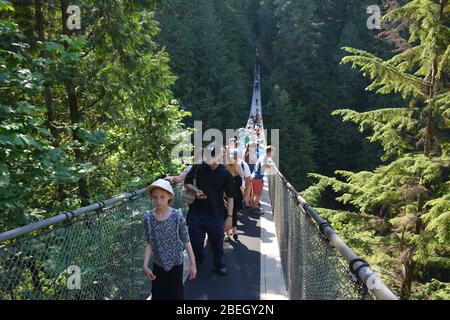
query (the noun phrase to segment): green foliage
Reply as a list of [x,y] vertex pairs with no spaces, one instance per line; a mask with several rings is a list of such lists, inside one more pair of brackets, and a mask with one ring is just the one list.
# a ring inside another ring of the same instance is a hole
[[14,11],[14,7],[10,4],[12,3],[6,0],[0,0],[0,11],[5,11],[9,10],[10,11]]
[[280,150],[281,150],[279,159],[280,169],[283,174],[289,177],[289,182],[303,189],[310,183],[307,173],[313,171],[317,168],[313,158],[313,156],[316,146],[315,138],[307,124],[300,125],[296,111],[293,107],[288,94],[277,85],[273,90],[273,95],[272,100],[266,105],[267,112],[264,113],[265,125],[269,127],[276,128],[280,123],[284,124],[279,128]]
[[204,130],[211,128],[226,129],[236,129],[242,127],[248,114],[248,108],[251,92],[250,88],[253,57],[253,46],[249,43],[250,33],[244,11],[242,1],[209,1],[205,0],[191,1],[180,1],[176,0],[169,4],[158,16],[162,29],[159,39],[171,56],[170,66],[179,77],[174,87],[174,94],[179,100],[182,107],[192,113],[192,118],[188,119],[187,125],[192,126],[194,120],[202,121]]
[[[448,297],[448,278],[434,271],[423,277],[424,270],[431,270],[431,263],[446,268],[449,254],[450,233],[449,166],[448,111],[450,86],[449,79],[441,73],[448,68],[449,29],[445,23],[445,15],[450,8],[446,0],[440,4],[430,1],[413,1],[387,14],[383,20],[392,22],[405,17],[409,19],[410,47],[387,60],[362,50],[351,48],[344,48],[350,54],[342,59],[342,63],[351,63],[353,67],[359,67],[363,75],[372,80],[366,90],[375,90],[381,94],[398,93],[411,104],[406,108],[384,108],[361,113],[350,109],[340,109],[332,113],[357,124],[360,132],[369,131],[369,142],[379,142],[385,151],[381,159],[388,162],[371,171],[354,172],[343,170],[335,170],[336,178],[317,174],[310,174],[320,182],[306,191],[304,195],[311,195],[316,202],[320,194],[329,185],[339,196],[335,199],[351,209],[345,213],[334,210],[325,214],[346,240],[353,243],[360,252],[370,254],[368,248],[378,253],[370,259],[395,273],[386,280],[396,288],[401,298],[440,299]],[[377,221],[376,225],[365,224],[366,220]],[[349,220],[349,216],[355,216],[360,219]],[[342,214],[347,220],[342,224]],[[368,237],[366,232],[376,232]]]
[[426,299],[433,300],[450,300],[450,283],[441,282],[433,278],[431,281],[424,285],[419,287],[415,293],[413,294],[413,298],[420,300]]
[[358,124],[358,130],[362,133],[366,130],[370,130],[372,134],[368,138],[370,142],[379,141],[383,147],[385,153],[381,159],[386,160],[393,156],[399,156],[407,152],[415,149],[414,141],[416,140],[415,135],[417,131],[417,121],[412,116],[412,110],[405,108],[386,108],[382,109],[378,109],[361,113],[348,109],[333,110],[332,115],[341,116],[344,121],[350,121]]
[[[345,44],[372,47],[379,51],[385,49],[385,44],[374,37],[366,27],[365,1],[353,1],[350,6],[347,1],[278,1],[261,1],[257,12],[260,22],[258,32],[260,32],[259,45],[262,49],[263,65],[263,96],[265,115],[277,112],[273,108],[277,99],[276,86],[288,94],[298,127],[307,126],[315,145],[312,157],[313,165],[319,172],[331,174],[336,167],[349,170],[371,168],[375,167],[379,162],[377,158],[381,151],[378,145],[370,145],[355,131],[354,126],[342,123],[330,115],[333,110],[330,106],[334,104],[341,106],[356,106],[363,110],[370,110],[377,100],[384,102],[388,99],[373,99],[359,89],[366,87],[365,79],[357,73],[337,64],[342,54],[339,49]],[[287,178],[301,190],[311,184],[306,176],[299,177],[297,172],[285,172]],[[287,115],[277,122],[265,116],[265,125],[271,128],[282,128],[282,124],[292,119],[291,114]],[[300,151],[291,160],[298,163],[302,162]],[[305,139],[305,143],[310,143],[307,135],[296,138]],[[390,102],[393,107],[397,103]],[[283,149],[289,148],[283,145]]]
[[[97,2],[93,0],[82,3],[83,30],[72,33],[62,33],[60,1],[40,7],[36,1],[32,5],[14,4],[14,15],[8,12],[13,10],[9,2],[1,1],[2,17],[0,28],[0,167],[0,232],[37,219],[41,219],[67,209],[79,207],[83,201],[92,202],[146,185],[156,177],[174,169],[171,159],[171,150],[180,140],[172,134],[183,128],[181,121],[188,113],[181,110],[170,89],[176,79],[170,71],[168,53],[154,41],[160,29],[153,13],[155,1],[136,2],[114,1]],[[43,19],[38,23],[39,13]]]
[[52,136],[44,124],[44,110],[38,103],[35,97],[42,93],[43,75],[36,71],[36,63],[29,55],[26,40],[16,24],[9,20],[1,20],[0,25],[0,138],[0,206],[1,207],[0,230],[4,230],[28,222],[35,219],[33,213],[36,209],[30,201],[34,194],[43,185],[64,180],[68,181],[76,179],[76,171],[70,167],[60,149],[52,147],[48,138]]
[[404,99],[407,99],[413,97],[424,97],[426,94],[424,90],[427,84],[423,79],[405,72],[389,61],[384,61],[372,54],[365,51],[352,48],[344,47],[344,50],[352,54],[351,56],[347,56],[342,59],[342,63],[352,63],[352,68],[359,67],[363,75],[368,77],[373,81],[365,90],[373,90],[378,89],[376,93],[385,94],[393,92],[401,94]]

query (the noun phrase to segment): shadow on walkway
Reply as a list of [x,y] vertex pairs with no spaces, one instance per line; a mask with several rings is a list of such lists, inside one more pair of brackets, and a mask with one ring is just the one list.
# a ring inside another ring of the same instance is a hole
[[208,244],[207,255],[203,262],[198,268],[197,278],[192,281],[186,279],[185,286],[185,299],[192,300],[260,300],[260,241],[261,231],[259,221],[259,216],[243,214],[239,216],[238,229],[238,233],[239,237],[237,241],[232,240],[224,242],[225,261],[228,272],[225,276],[220,275],[215,272],[212,262],[212,253]]

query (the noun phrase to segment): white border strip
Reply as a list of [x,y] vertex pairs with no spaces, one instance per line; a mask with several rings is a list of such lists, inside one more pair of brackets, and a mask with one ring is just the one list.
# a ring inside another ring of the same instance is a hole
[[260,267],[261,271],[260,276],[260,300],[288,300],[288,295],[285,284],[276,232],[269,192],[267,177],[264,177],[264,186],[261,198],[261,208],[264,213],[260,218],[261,237],[260,241],[260,255],[261,253]]

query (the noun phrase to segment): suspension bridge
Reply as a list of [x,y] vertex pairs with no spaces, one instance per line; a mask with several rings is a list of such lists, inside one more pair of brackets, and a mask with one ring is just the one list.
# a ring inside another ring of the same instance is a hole
[[[387,288],[365,260],[357,256],[284,177],[276,166],[264,180],[264,187],[261,199],[261,214],[243,213],[239,215],[238,231],[239,239],[223,242],[228,273],[225,277],[214,273],[210,253],[198,269],[197,279],[185,281],[185,298],[192,300],[271,300],[279,299],[300,300],[339,300],[398,299],[395,295]],[[47,219],[5,232],[0,234],[0,300],[30,299],[88,299],[113,300],[148,299],[151,291],[151,283],[144,276],[142,268],[145,243],[143,221],[143,213],[153,206],[145,187],[80,209],[64,212]],[[265,145],[262,111],[260,66],[257,60],[254,70],[253,93],[250,114],[246,128],[253,130],[260,127],[259,135],[253,137],[261,148]],[[180,187],[175,187],[176,195],[171,205],[187,212],[186,206],[181,199]]]

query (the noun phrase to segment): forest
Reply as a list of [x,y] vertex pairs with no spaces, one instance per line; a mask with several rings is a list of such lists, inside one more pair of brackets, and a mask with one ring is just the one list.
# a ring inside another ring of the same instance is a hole
[[[262,106],[265,128],[280,130],[279,167],[287,179],[357,253],[379,268],[380,275],[401,299],[450,299],[450,0],[301,0],[145,0],[137,1],[115,0],[0,0],[0,232],[50,217],[56,213],[81,207],[147,185],[157,177],[180,172],[185,166],[171,159],[171,150],[191,132],[194,121],[202,121],[203,128],[236,129],[245,126],[251,101],[253,69],[256,49],[261,53],[261,74]],[[81,8],[81,28],[73,31],[66,23],[68,6],[74,4]],[[377,5],[381,10],[381,28],[369,29],[367,7]]]

